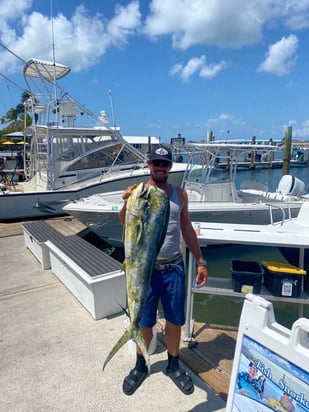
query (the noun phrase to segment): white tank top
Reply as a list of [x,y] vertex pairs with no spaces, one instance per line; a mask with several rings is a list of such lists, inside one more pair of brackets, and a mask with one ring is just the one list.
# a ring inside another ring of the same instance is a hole
[[168,226],[166,235],[162,246],[156,259],[169,259],[181,253],[180,240],[180,224],[181,204],[176,187],[170,186],[172,191],[172,195],[170,199],[170,213]]

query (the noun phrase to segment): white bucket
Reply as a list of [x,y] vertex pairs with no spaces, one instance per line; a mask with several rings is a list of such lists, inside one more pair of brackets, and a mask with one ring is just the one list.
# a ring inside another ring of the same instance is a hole
[[[153,354],[155,352],[157,345],[157,330],[156,325],[152,328],[153,336],[149,346],[148,351],[149,355]],[[135,341],[131,339],[127,342],[129,354],[136,355],[136,345]],[[128,316],[125,316],[124,323],[125,330],[127,328],[130,323]]]

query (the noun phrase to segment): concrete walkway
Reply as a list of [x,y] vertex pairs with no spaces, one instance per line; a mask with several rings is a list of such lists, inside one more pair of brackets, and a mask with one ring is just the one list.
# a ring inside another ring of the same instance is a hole
[[0,237],[0,355],[0,408],[1,412],[94,411],[141,411],[180,412],[195,411],[224,412],[226,403],[191,372],[196,388],[192,395],[186,396],[181,393],[170,379],[163,374],[166,363],[166,350],[158,341],[157,351],[151,356],[152,366],[152,373],[132,397],[128,397],[122,393],[122,381],[134,364],[135,359],[126,346],[119,351],[102,372],[102,364],[108,352],[124,330],[124,315],[96,321],[52,273],[50,270],[43,271],[40,265],[25,247],[23,236]]

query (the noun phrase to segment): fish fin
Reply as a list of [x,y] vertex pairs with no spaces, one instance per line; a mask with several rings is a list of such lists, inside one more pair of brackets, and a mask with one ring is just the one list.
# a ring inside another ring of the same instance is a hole
[[139,244],[142,238],[143,234],[143,224],[141,221],[137,228],[136,244]]
[[119,302],[117,302],[118,304],[121,308],[128,318],[130,318],[130,316],[128,310],[122,306]]

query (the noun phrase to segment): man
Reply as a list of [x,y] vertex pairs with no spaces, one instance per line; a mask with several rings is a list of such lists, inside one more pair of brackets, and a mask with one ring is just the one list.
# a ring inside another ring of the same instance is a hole
[[283,393],[283,394],[280,399],[280,403],[285,407],[288,412],[295,412],[295,407],[291,399],[287,393]]
[[[152,275],[150,290],[140,322],[140,328],[148,348],[152,338],[152,329],[156,322],[157,309],[160,298],[166,322],[165,331],[165,336],[168,354],[168,365],[165,372],[175,383],[183,393],[188,395],[194,392],[194,386],[190,376],[179,367],[179,348],[181,336],[181,327],[185,322],[184,310],[185,296],[185,278],[184,265],[180,247],[181,234],[187,246],[197,261],[197,269],[196,282],[198,286],[206,285],[207,275],[206,262],[203,257],[198,242],[196,234],[192,226],[188,210],[188,198],[185,190],[171,186],[168,182],[169,171],[172,167],[172,151],[167,147],[161,145],[153,148],[150,154],[147,164],[150,170],[150,177],[146,185],[156,186],[166,192],[170,200],[170,214],[166,237],[157,257],[155,269]],[[123,385],[124,394],[132,395],[145,379],[147,375],[147,369],[144,358],[137,346],[137,357],[135,366],[124,380]],[[126,210],[126,202],[136,184],[127,188],[123,193],[124,205],[119,214],[120,221],[124,226]]]
[[250,387],[255,390],[256,388],[258,372],[256,365],[251,361],[248,366],[248,370],[247,371],[239,372],[237,381],[238,387],[240,391],[243,395],[247,395],[247,385],[243,384],[246,383],[250,384]]

